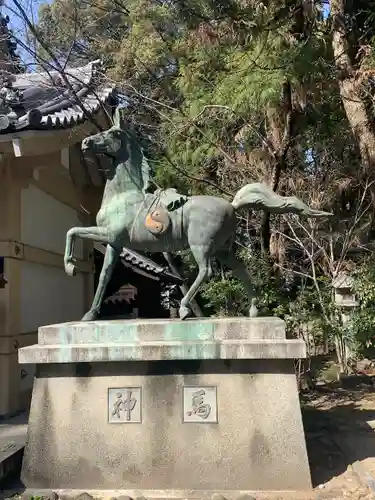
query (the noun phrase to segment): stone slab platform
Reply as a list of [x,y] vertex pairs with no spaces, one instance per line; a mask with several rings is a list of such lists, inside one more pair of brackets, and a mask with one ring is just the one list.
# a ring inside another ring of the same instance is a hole
[[214,359],[290,359],[303,358],[307,355],[305,345],[302,339],[286,340],[284,322],[277,318],[217,318],[211,319],[184,321],[176,320],[100,321],[83,323],[76,322],[40,327],[38,334],[38,345],[26,347],[19,351],[19,363],[27,363],[117,362],[126,360],[139,361]]
[[107,490],[119,489],[138,492],[138,496],[146,496],[146,491],[165,491],[167,499],[172,491],[186,492],[185,498],[197,498],[189,492],[205,490],[212,494],[225,490],[245,491],[266,490],[307,490],[311,484],[294,368],[292,357],[305,355],[303,342],[286,340],[283,322],[277,318],[237,319],[148,322],[133,321],[80,323],[47,326],[39,329],[39,346],[20,349],[20,362],[38,362],[31,406],[27,444],[23,463],[22,480],[27,488]]
[[50,363],[112,362],[131,361],[187,360],[204,359],[296,359],[305,357],[305,345],[302,340],[279,340],[271,341],[263,340],[255,341],[244,342],[238,341],[204,342],[160,342],[108,344],[102,345],[98,344],[61,346],[41,346],[37,345],[23,348],[19,355],[19,363],[33,364]]
[[177,319],[163,319],[111,320],[88,322],[70,322],[39,327],[38,332],[38,345],[103,344],[114,344],[126,342],[132,343],[136,342],[211,341],[236,340],[285,340],[285,322],[276,317],[262,318],[235,317],[233,318],[195,318],[184,321]]

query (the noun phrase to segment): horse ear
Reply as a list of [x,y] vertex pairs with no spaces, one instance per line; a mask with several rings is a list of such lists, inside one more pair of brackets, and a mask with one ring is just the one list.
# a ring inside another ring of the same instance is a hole
[[122,116],[121,109],[120,107],[117,107],[113,115],[113,122],[115,127],[122,129],[124,128],[125,123]]

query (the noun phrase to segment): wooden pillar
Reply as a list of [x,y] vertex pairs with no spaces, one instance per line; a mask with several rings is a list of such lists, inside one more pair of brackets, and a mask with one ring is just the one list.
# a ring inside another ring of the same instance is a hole
[[2,162],[0,168],[0,256],[4,257],[4,274],[8,282],[3,289],[0,289],[0,378],[1,382],[0,389],[0,418],[16,413],[19,409],[19,394],[20,372],[17,358],[18,344],[16,337],[19,331],[20,319],[19,299],[20,293],[20,255],[21,249],[18,244],[21,234],[21,183],[12,177],[10,168],[6,162]]

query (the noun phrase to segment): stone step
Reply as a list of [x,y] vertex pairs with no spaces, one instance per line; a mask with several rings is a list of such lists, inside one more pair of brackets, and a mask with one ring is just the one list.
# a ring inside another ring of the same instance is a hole
[[112,344],[128,342],[190,341],[215,341],[236,339],[237,340],[259,340],[263,339],[276,340],[285,340],[285,324],[281,319],[274,317],[250,318],[237,317],[233,318],[195,318],[184,321],[178,320],[149,319],[145,320],[115,320],[87,322],[72,322],[39,327],[38,334],[38,345],[94,344],[99,342]]
[[142,361],[197,360],[210,360],[223,359],[232,360],[293,359],[306,358],[306,346],[302,339],[284,340],[233,340],[211,341],[173,341],[121,343],[112,344],[104,343],[92,344],[52,345],[32,345],[19,350],[19,363],[23,364],[101,362]]

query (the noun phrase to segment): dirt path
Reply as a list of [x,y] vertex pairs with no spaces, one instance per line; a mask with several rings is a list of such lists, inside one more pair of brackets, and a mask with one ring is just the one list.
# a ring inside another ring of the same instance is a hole
[[375,393],[372,388],[366,386],[350,391],[338,388],[331,390],[327,387],[316,392],[303,395],[301,399],[302,403],[303,415],[312,478],[315,489],[313,499],[321,500],[349,498],[354,500],[375,498],[375,482],[372,478],[375,474]]

